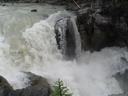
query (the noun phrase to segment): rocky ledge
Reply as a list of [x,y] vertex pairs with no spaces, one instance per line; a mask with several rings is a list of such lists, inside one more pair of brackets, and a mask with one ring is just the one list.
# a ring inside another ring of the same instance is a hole
[[48,96],[50,95],[52,91],[49,84],[48,83],[46,79],[42,77],[29,72],[26,72],[24,73],[28,75],[29,82],[29,86],[25,88],[21,89],[14,90],[12,87],[4,77],[0,76],[0,96]]

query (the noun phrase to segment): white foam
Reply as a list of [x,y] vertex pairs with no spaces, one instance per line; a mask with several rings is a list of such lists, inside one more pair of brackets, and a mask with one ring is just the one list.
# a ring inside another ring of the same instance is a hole
[[[126,49],[116,48],[108,48],[104,49],[99,52],[89,53],[91,52],[82,52],[83,54],[79,57],[77,61],[76,60],[68,61],[64,60],[62,55],[61,53],[57,48],[55,36],[54,31],[54,25],[56,21],[62,17],[71,15],[65,11],[61,12],[60,12],[53,14],[47,19],[34,24],[31,28],[26,28],[26,29],[23,33],[21,32],[20,38],[15,39],[16,42],[4,42],[10,37],[5,37],[7,36],[1,35],[0,40],[0,75],[4,76],[15,89],[20,88],[27,87],[26,83],[28,82],[26,78],[26,75],[21,72],[22,71],[29,71],[47,78],[50,83],[52,84],[59,78],[64,81],[65,85],[68,86],[71,92],[74,93],[74,96],[107,96],[112,94],[121,93],[122,91],[120,88],[118,83],[113,76],[116,72],[123,72],[127,67],[128,69],[127,64],[123,64],[120,58],[123,57],[127,59],[128,61],[128,53]],[[18,36],[15,34],[11,34],[15,37]],[[14,45],[18,46],[20,47],[14,47]],[[14,39],[15,38],[10,38],[10,40]]]

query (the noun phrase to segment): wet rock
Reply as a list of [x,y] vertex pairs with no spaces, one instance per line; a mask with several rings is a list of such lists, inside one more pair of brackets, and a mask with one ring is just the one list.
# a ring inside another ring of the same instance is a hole
[[109,33],[113,30],[111,30],[111,25],[109,24],[108,19],[103,17],[99,14],[87,7],[88,8],[85,8],[81,10],[79,10],[79,14],[77,18],[78,22],[78,26],[81,37],[82,48],[83,50],[87,50],[94,51],[99,50],[104,47],[106,46],[110,46],[107,44],[110,42],[107,42],[112,40],[110,39],[111,37]]
[[128,96],[128,93],[122,93],[118,94],[114,94],[108,96]]
[[37,12],[37,9],[32,9],[31,12]]
[[120,86],[123,92],[126,93],[128,92],[128,62],[126,58],[125,57],[121,57],[120,60],[122,64],[121,66],[123,66],[123,68],[119,66],[118,69],[119,70],[121,71],[119,72],[117,72],[114,77],[116,78],[119,83]]
[[23,89],[19,89],[11,92],[8,96],[49,96],[48,89],[48,88],[40,86],[40,85],[36,86],[30,86],[28,87]]
[[21,3],[43,3],[47,0],[17,0]]
[[42,77],[34,74],[30,72],[23,72],[28,75],[28,79],[30,80],[29,84],[31,84],[27,87],[22,89],[18,89],[10,92],[11,93],[7,96],[49,96],[51,93],[52,92],[50,86],[45,78]]
[[[125,6],[128,5],[128,1],[123,1],[117,0],[117,2],[114,1],[114,2],[107,0],[106,0],[102,2],[104,2],[105,3],[98,2],[100,3],[95,3],[94,1],[92,5],[90,2],[91,6],[82,6],[81,9],[78,10],[78,14],[77,18],[79,31],[81,35],[82,49],[84,50],[97,51],[105,47],[111,47],[115,46],[122,47],[127,46],[128,48],[128,26],[127,19],[128,15],[127,13],[128,7]],[[85,5],[84,3],[83,5]],[[101,5],[98,5],[99,4]],[[124,6],[126,7],[123,7]]]
[[63,18],[57,21],[55,25],[56,41],[57,39],[58,48],[61,49],[63,54],[67,56],[71,59],[72,58],[76,55],[75,52],[76,47],[75,40],[75,34],[72,22],[70,17],[65,17],[67,18]]
[[0,77],[0,96],[8,96],[8,95],[12,90],[13,92],[13,89],[10,85],[6,79],[1,76]]
[[2,5],[2,6],[6,6],[6,3],[5,3],[3,4]]
[[3,2],[11,2],[15,3],[13,2],[26,3],[44,3],[57,4],[62,5],[66,4],[70,2],[72,2],[72,0],[3,0]]
[[105,47],[111,47],[115,46],[122,47],[126,46],[128,47],[128,10],[128,1],[126,0],[93,0],[93,3],[92,0],[80,0],[78,1],[76,0],[80,7],[80,9],[78,9],[76,8],[78,7],[73,4],[68,4],[70,5],[66,8],[69,10],[77,11],[78,15],[77,17],[78,27],[81,37],[82,49],[86,51],[87,50],[94,51],[98,51]]
[[40,76],[34,74],[30,72],[23,72],[28,75],[28,79],[30,80],[29,85],[30,83],[30,86],[40,85],[44,87],[46,87],[50,89],[50,86],[46,79]]
[[114,76],[118,81],[121,88],[124,93],[128,92],[128,70],[127,70],[123,73],[118,73]]

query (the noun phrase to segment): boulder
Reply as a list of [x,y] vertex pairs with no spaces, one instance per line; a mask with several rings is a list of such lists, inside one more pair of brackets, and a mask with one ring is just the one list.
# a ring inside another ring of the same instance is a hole
[[67,17],[63,18],[57,21],[55,25],[55,29],[56,39],[58,46],[58,48],[62,50],[62,54],[63,54],[69,58],[71,59],[75,57],[76,53],[75,54],[76,45],[75,34],[72,22],[70,17]]
[[128,92],[128,70],[127,70],[123,73],[118,73],[114,76],[118,81],[121,88],[124,93]]
[[30,72],[23,72],[28,75],[28,79],[31,80],[29,82],[29,86],[25,88],[21,89],[19,89],[9,92],[11,93],[7,96],[49,96],[50,95],[52,91],[49,84],[48,83],[46,79],[40,76],[34,74]]
[[8,96],[49,96],[49,91],[48,93],[49,89],[40,85],[35,85],[37,86],[30,86],[26,88],[22,89],[19,89],[11,92]]
[[112,35],[108,34],[112,32],[111,27],[111,25],[109,23],[107,18],[103,17],[98,13],[95,13],[95,10],[93,10],[87,7],[88,8],[86,8],[79,10],[77,20],[78,24],[78,28],[81,36],[82,49],[84,50],[97,51],[104,47],[108,46],[110,45],[107,43],[111,42],[112,44],[111,40],[111,36]]
[[32,9],[31,12],[37,12],[37,9]]
[[3,3],[2,6],[6,6],[6,3]]
[[0,96],[8,96],[8,95],[12,90],[13,92],[13,89],[10,85],[6,79],[1,76],[0,77]]
[[30,72],[23,72],[28,75],[29,82],[30,86],[33,86],[40,85],[44,87],[46,87],[50,89],[50,86],[46,79],[40,76],[34,74]]

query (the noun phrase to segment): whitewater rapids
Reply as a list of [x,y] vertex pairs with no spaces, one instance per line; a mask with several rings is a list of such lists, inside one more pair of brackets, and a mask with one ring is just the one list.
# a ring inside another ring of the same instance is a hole
[[[22,72],[24,71],[31,72],[44,77],[48,80],[51,85],[53,85],[55,81],[59,79],[63,80],[65,85],[69,88],[71,93],[73,93],[73,96],[108,96],[108,95],[121,93],[122,91],[117,81],[113,76],[118,72],[122,73],[128,68],[127,64],[123,64],[121,60],[122,57],[128,60],[128,54],[127,49],[123,48],[106,48],[98,52],[91,53],[87,51],[88,52],[81,52],[80,56],[77,59],[66,61],[63,57],[60,50],[57,49],[57,47],[54,30],[54,26],[57,20],[61,19],[62,17],[69,16],[73,17],[74,15],[64,10],[64,8],[59,6],[44,5],[28,4],[16,4],[12,5],[8,4],[8,6],[0,6],[0,63],[0,74],[7,79],[12,86],[16,89],[23,88],[27,86],[28,79],[26,75]],[[38,10],[37,13],[31,13],[30,11],[35,8]]]

